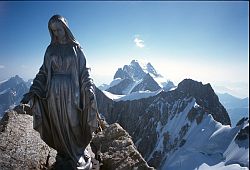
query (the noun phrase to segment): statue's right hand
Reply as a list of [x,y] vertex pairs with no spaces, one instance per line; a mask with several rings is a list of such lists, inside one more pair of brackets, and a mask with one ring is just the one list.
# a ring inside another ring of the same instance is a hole
[[27,104],[31,99],[31,98],[35,95],[31,92],[24,94],[23,98],[20,102],[20,103],[25,104]]

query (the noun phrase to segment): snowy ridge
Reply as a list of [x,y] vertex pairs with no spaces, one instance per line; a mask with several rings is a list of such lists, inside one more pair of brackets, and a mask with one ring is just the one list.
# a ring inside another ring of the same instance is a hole
[[236,127],[232,128],[229,126],[222,125],[221,123],[215,121],[211,115],[207,115],[204,119],[201,124],[197,125],[194,121],[191,126],[196,126],[194,129],[190,128],[188,133],[184,137],[186,141],[182,148],[171,154],[163,165],[161,169],[176,170],[197,169],[201,170],[210,169],[224,170],[225,169],[249,169],[246,167],[240,167],[239,164],[243,166],[249,166],[249,158],[248,154],[249,150],[249,147],[245,148],[239,148],[237,144],[235,144],[234,140],[241,127]]
[[115,99],[115,101],[124,101],[131,100],[129,101],[134,100],[138,100],[144,98],[146,98],[154,96],[158,94],[163,90],[161,88],[160,90],[153,92],[148,91],[144,91],[134,92],[127,95],[120,97],[122,98]]
[[110,99],[115,100],[125,96],[126,95],[119,95],[113,94],[107,91],[101,91]]
[[8,81],[8,79],[0,81],[0,85],[1,84]]
[[129,101],[141,99],[144,98],[146,98],[154,96],[158,94],[163,90],[161,88],[160,90],[153,92],[148,91],[144,91],[134,92],[127,95],[118,95],[110,93],[111,92],[103,91],[103,92],[107,97],[113,100],[118,102],[119,101],[124,101],[131,100]]
[[[235,139],[241,129],[247,126],[246,124],[232,128],[228,125],[224,125],[214,120],[213,116],[205,112],[200,112],[203,108],[197,104],[195,98],[191,97],[187,97],[180,100],[177,100],[173,103],[164,102],[161,98],[157,98],[148,108],[158,108],[160,116],[164,116],[164,107],[172,108],[168,112],[170,113],[165,124],[162,122],[162,118],[156,122],[154,117],[150,118],[146,127],[153,125],[151,123],[156,124],[155,130],[157,135],[157,139],[152,151],[145,159],[150,163],[159,161],[157,170],[193,170],[195,169],[204,170],[211,168],[221,170],[232,169],[236,170],[241,169],[248,169],[249,163],[249,158],[248,154],[249,150],[248,142],[249,138],[245,141],[240,141],[240,144],[235,143]],[[201,120],[196,119],[192,120],[190,116],[192,112],[201,115],[196,115],[196,117],[201,117]],[[143,142],[142,138],[138,138],[135,143],[138,148]],[[245,147],[240,147],[241,145]]]

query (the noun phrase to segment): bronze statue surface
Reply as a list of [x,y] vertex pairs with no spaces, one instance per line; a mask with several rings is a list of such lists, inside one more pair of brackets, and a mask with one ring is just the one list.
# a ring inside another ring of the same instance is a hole
[[[42,65],[34,80],[29,92],[25,94],[21,103],[25,104],[30,101],[34,119],[34,129],[40,133],[42,139],[51,147],[57,150],[57,161],[64,164],[59,168],[75,169],[79,166],[85,166],[88,159],[86,159],[87,154],[85,150],[92,137],[92,132],[96,130],[97,124],[96,114],[97,110],[94,84],[89,74],[89,70],[86,66],[86,60],[79,43],[75,39],[68,26],[66,19],[59,15],[54,15],[49,21],[48,26],[51,37],[51,42],[47,48],[44,56],[44,60]],[[64,165],[69,161],[69,166]]]

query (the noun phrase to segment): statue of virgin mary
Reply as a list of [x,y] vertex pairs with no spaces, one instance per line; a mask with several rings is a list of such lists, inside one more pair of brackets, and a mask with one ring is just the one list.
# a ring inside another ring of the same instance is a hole
[[93,81],[90,77],[89,70],[86,66],[86,60],[81,47],[70,30],[65,18],[59,15],[53,15],[48,22],[48,27],[51,37],[51,41],[46,50],[43,63],[33,82],[28,93],[25,94],[21,102],[24,104],[28,103],[29,101],[33,112],[33,125],[35,130],[39,132],[42,139],[51,147],[57,151],[56,164],[56,169],[91,169],[91,161],[86,149],[92,138],[92,134],[96,129],[98,125],[96,116],[97,110],[95,91],[95,87]]

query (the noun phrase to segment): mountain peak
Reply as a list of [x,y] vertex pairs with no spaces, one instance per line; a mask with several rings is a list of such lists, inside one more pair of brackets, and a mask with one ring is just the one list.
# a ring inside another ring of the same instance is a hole
[[1,83],[0,86],[0,117],[1,119],[2,115],[6,109],[7,109],[11,106],[15,105],[19,103],[23,96],[28,90],[30,85],[27,84],[22,78],[17,75],[13,77],[12,77],[6,81]]
[[[209,112],[213,117],[216,121],[220,122],[225,125],[231,125],[231,123],[230,119],[226,110],[220,102],[218,97],[215,93],[213,89],[209,83],[203,85],[202,82],[200,82],[190,79],[184,79],[183,81],[178,84],[177,90],[190,95],[196,98],[196,102],[201,106],[207,109],[207,112]],[[208,111],[207,107],[208,108],[210,109]]]
[[136,81],[143,79],[144,76],[149,73],[153,78],[158,78],[158,77],[162,78],[162,75],[159,74],[150,62],[148,62],[145,60],[132,60],[129,65],[124,65],[123,68],[119,68],[116,72],[114,78],[114,79],[119,78],[130,78]]
[[158,77],[158,76],[162,77],[161,75],[157,73],[157,72],[150,62],[149,62],[145,60],[132,60],[130,64],[132,66],[143,70],[143,72],[147,74],[148,73],[153,77]]
[[[158,73],[151,63],[146,61],[147,60],[132,60],[129,65],[124,65],[123,68],[118,68],[114,76],[114,80],[118,79],[121,80],[115,87],[110,84],[111,85],[107,88],[107,92],[108,91],[115,94],[128,94],[131,92],[135,92],[135,88],[137,90],[141,90],[145,89],[150,90],[157,90],[161,88],[167,91],[175,86],[172,81],[166,79]],[[152,79],[149,78],[151,77]],[[149,79],[144,79],[147,78]]]
[[160,76],[158,77],[163,77],[159,74],[158,74],[154,67],[153,67],[151,63],[147,63],[146,68],[147,66],[147,71],[157,77]]
[[13,88],[19,84],[21,83],[25,83],[25,82],[22,78],[17,75],[13,77],[12,77],[8,80],[0,84],[0,92],[8,88]]
[[16,76],[10,78],[9,80],[13,80],[17,82],[17,83],[24,82],[24,80],[20,77],[18,75],[14,75]]

